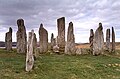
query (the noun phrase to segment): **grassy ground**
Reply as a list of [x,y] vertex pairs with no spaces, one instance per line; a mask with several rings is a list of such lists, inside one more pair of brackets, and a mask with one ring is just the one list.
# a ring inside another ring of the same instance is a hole
[[2,49],[0,49],[0,79],[120,79],[120,58],[117,56],[96,56],[88,55],[76,56],[58,55],[54,54],[50,55],[43,55],[39,56],[35,62],[34,67],[34,69],[30,72],[25,72],[25,55],[19,54],[18,55],[15,51],[9,52],[8,52]]

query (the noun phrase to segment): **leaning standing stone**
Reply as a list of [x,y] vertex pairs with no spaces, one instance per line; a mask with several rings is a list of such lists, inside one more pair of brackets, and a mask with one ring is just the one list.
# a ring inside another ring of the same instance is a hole
[[73,28],[73,23],[71,21],[69,24],[67,35],[67,42],[65,48],[65,54],[70,54],[68,55],[72,54],[75,54],[76,51],[75,46],[75,40]]
[[27,51],[27,41],[26,30],[24,24],[24,20],[22,19],[18,19],[17,22],[18,27],[17,36],[17,52],[20,53],[26,53]]
[[33,49],[33,45],[34,35],[34,31],[32,29],[32,32],[29,32],[29,35],[27,48],[26,61],[26,71],[28,71],[28,72],[32,70],[34,64],[34,60],[33,53],[34,52]]
[[40,43],[39,41],[40,49],[40,53],[46,53],[48,50],[48,34],[47,30],[43,27],[43,24],[41,24],[39,30],[39,35]]
[[59,50],[62,52],[64,52],[65,48],[65,17],[64,17],[57,19],[57,20],[58,34],[57,43],[59,47]]
[[112,29],[112,52],[115,52],[115,34],[113,26]]
[[96,55],[103,54],[104,48],[104,41],[103,30],[102,23],[99,23],[99,26],[95,32],[93,42],[93,55]]
[[11,49],[12,51],[12,28],[10,26],[9,30],[10,31],[6,33],[5,40],[5,44],[6,50],[10,51]]

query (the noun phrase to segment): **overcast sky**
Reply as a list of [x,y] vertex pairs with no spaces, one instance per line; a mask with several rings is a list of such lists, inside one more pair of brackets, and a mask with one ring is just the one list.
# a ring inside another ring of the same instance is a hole
[[107,28],[110,28],[111,30],[112,25],[115,29],[116,39],[116,41],[120,41],[120,0],[0,0],[0,41],[4,41],[5,39],[5,34],[8,30],[9,26],[13,28],[13,41],[16,41],[16,33],[18,28],[16,22],[17,19],[22,18],[24,19],[27,32],[27,34],[32,29],[34,29],[36,34],[37,34],[37,38],[39,37],[38,34],[38,30],[40,26],[41,23],[43,23],[44,27],[48,30],[49,36],[49,41],[50,39],[51,33],[54,33],[56,37],[57,35],[57,19],[61,17],[65,17],[66,22],[66,33],[67,31],[68,25],[70,21],[72,21],[74,26],[75,40],[75,42],[80,42],[78,43],[84,42],[88,42],[89,40],[89,31],[90,29],[94,29],[94,32],[97,28],[100,21],[103,25],[104,37],[106,33],[105,32]]

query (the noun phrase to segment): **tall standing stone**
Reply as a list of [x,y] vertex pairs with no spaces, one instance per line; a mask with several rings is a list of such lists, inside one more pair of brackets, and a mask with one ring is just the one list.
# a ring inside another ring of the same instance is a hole
[[89,39],[90,47],[90,51],[93,52],[93,44],[94,34],[93,29],[90,29],[90,35]]
[[65,48],[65,17],[62,17],[58,19],[57,20],[58,34],[57,43],[59,47],[59,50],[63,52],[64,52]]
[[113,26],[112,29],[112,52],[115,52],[115,34]]
[[34,63],[34,59],[33,55],[34,49],[34,44],[33,46],[34,42],[34,31],[32,29],[32,32],[29,32],[29,35],[27,48],[26,61],[26,71],[28,71],[28,72],[32,70]]
[[75,40],[73,28],[73,23],[71,21],[69,24],[67,35],[67,42],[65,48],[65,53],[70,55],[71,54],[75,54],[76,51],[75,46]]
[[10,51],[11,49],[12,51],[12,28],[10,26],[9,30],[10,31],[6,33],[5,40],[5,44],[6,50]]
[[51,37],[51,50],[53,50],[53,48],[56,44],[56,39],[54,38],[54,34],[52,32]]
[[102,23],[99,23],[99,26],[95,32],[93,42],[93,55],[96,55],[103,54],[104,46],[104,41],[103,30]]
[[40,53],[46,53],[48,50],[48,34],[47,30],[43,27],[43,24],[41,24],[39,30],[39,35],[40,43],[39,41],[40,49]]
[[37,44],[37,40],[36,35],[34,32],[33,44],[33,54],[36,59],[38,56]]
[[24,25],[24,20],[22,19],[18,19],[17,22],[18,27],[17,36],[17,52],[20,53],[26,53],[27,51],[27,42],[26,29]]
[[110,29],[107,29],[106,32],[106,50],[110,52],[111,51],[110,42]]

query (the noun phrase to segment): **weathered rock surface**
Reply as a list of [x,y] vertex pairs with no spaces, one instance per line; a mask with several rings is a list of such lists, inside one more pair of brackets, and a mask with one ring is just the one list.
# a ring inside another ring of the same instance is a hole
[[22,19],[18,19],[17,22],[18,27],[17,36],[17,53],[26,53],[27,51],[27,42],[26,29],[24,25],[24,20]]
[[54,47],[53,45],[53,52],[59,54],[59,48],[56,44]]
[[80,48],[76,48],[76,55],[81,55],[82,53],[82,49]]
[[33,54],[36,59],[38,56],[37,44],[37,40],[36,35],[34,32],[33,44]]
[[27,48],[26,61],[26,71],[28,71],[28,72],[32,70],[34,63],[34,57],[33,54],[34,50],[33,47],[34,49],[33,45],[34,47],[33,43],[34,44],[33,40],[34,42],[34,31],[32,29],[32,32],[29,32],[29,36]]
[[90,47],[90,52],[93,52],[93,42],[94,34],[93,29],[90,29],[90,35],[89,39]]
[[54,38],[54,34],[52,32],[51,37],[51,50],[53,50],[53,48],[56,44],[56,39]]
[[57,20],[58,34],[57,43],[60,51],[63,52],[64,52],[65,48],[65,17],[62,17],[58,19]]
[[110,38],[110,29],[107,29],[106,32],[106,50],[110,52],[111,51]]
[[65,48],[65,54],[70,54],[68,55],[72,54],[75,54],[76,50],[75,45],[75,40],[73,28],[73,23],[71,21],[69,24],[67,35],[67,40]]
[[115,34],[113,26],[112,28],[112,51],[110,52],[115,52]]
[[39,41],[40,49],[40,53],[46,53],[48,50],[48,34],[47,30],[43,27],[43,24],[41,24],[39,30],[39,35],[40,43]]
[[76,48],[76,55],[84,55],[89,54],[89,49],[81,48]]
[[9,30],[10,31],[6,33],[5,40],[5,46],[6,48],[5,49],[9,51],[12,50],[12,28],[10,26]]
[[96,55],[103,54],[104,48],[104,41],[103,30],[102,23],[99,23],[99,26],[95,32],[93,42],[93,55]]

